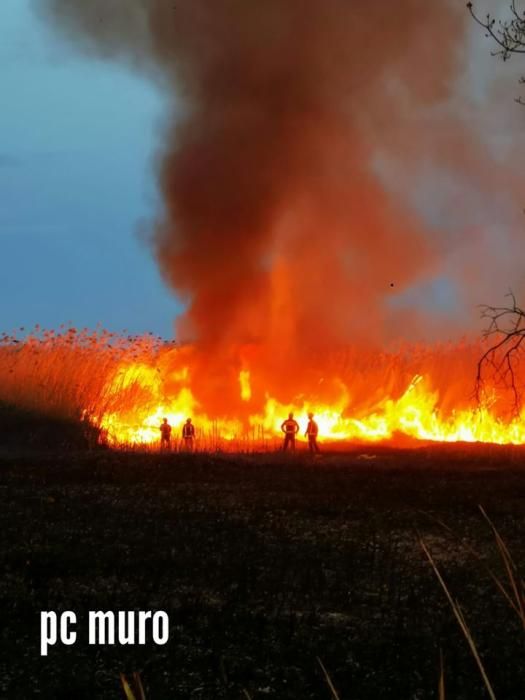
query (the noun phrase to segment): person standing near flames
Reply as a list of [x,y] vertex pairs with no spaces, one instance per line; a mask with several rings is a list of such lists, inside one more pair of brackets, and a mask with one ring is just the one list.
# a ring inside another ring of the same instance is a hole
[[297,434],[299,430],[299,426],[297,422],[294,418],[294,414],[290,411],[288,418],[281,424],[281,429],[284,434],[283,452],[285,451],[290,447],[291,451],[295,451],[295,439]]
[[185,450],[192,452],[194,448],[195,428],[192,423],[192,419],[188,418],[185,423],[183,427],[182,434]]
[[161,450],[169,451],[171,448],[171,433],[172,429],[169,423],[167,418],[164,418],[162,423],[160,427],[161,439]]
[[305,435],[308,439],[308,443],[309,449],[311,453],[319,453],[320,451],[317,441],[318,434],[319,430],[318,425],[314,419],[314,414],[310,412],[308,415],[308,422],[306,431]]

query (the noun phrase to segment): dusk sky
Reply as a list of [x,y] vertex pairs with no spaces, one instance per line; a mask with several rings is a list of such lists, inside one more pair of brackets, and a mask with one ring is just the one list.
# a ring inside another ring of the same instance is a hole
[[148,246],[140,240],[140,225],[151,217],[155,207],[153,159],[157,146],[156,126],[163,113],[162,99],[153,86],[120,66],[81,57],[62,45],[31,9],[30,0],[2,0],[0,4],[0,82],[3,103],[0,112],[0,331],[38,324],[52,329],[70,321],[75,325],[93,327],[99,322],[113,331],[152,332],[171,337],[177,302],[163,284]]

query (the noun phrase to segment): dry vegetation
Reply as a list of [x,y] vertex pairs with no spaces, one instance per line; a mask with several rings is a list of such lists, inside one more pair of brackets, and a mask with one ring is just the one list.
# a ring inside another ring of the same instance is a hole
[[127,446],[141,442],[157,442],[157,428],[164,414],[196,418],[198,448],[205,451],[218,449],[242,452],[275,448],[280,442],[278,427],[292,404],[299,406],[306,402],[333,433],[331,439],[366,439],[381,434],[395,440],[401,432],[411,438],[462,439],[469,433],[484,441],[517,442],[524,440],[513,391],[491,376],[483,376],[483,392],[478,389],[476,402],[476,365],[482,349],[479,343],[446,344],[433,346],[404,346],[386,354],[353,347],[334,349],[331,353],[303,358],[304,365],[289,377],[290,385],[255,363],[251,370],[258,394],[248,403],[240,401],[236,349],[226,363],[214,369],[223,380],[223,403],[208,405],[198,363],[203,361],[194,347],[167,343],[153,336],[127,337],[101,330],[92,332],[63,327],[59,332],[36,330],[0,336],[0,402],[57,418],[103,427],[102,434],[114,445]]
[[91,331],[85,329],[80,331],[73,327],[62,327],[56,332],[37,327],[29,333],[22,327],[18,333],[0,335],[0,403],[63,421],[78,422],[91,417],[96,424],[96,417],[112,411],[124,402],[133,402],[142,388],[133,382],[118,394],[107,392],[108,383],[123,363],[141,362],[145,358],[152,363],[162,344],[160,340],[150,335],[139,337],[126,337],[103,330]]

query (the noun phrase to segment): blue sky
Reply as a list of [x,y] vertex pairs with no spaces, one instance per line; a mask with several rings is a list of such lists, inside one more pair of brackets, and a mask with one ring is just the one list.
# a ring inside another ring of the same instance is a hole
[[157,125],[163,114],[163,101],[154,86],[118,66],[81,57],[61,45],[30,9],[30,0],[0,0],[0,88],[3,102],[0,111],[0,331],[37,324],[53,329],[68,321],[80,327],[93,327],[99,322],[111,330],[135,332],[151,331],[169,337],[173,335],[173,320],[180,307],[161,281],[155,261],[138,234],[141,223],[147,221],[155,211],[155,182],[152,157],[157,149]]

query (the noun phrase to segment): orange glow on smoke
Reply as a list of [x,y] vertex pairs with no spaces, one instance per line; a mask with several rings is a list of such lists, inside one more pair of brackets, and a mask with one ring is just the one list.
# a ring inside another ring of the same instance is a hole
[[452,442],[456,441],[525,444],[525,412],[518,416],[503,411],[502,397],[494,387],[488,387],[484,406],[480,408],[473,399],[474,375],[480,344],[410,348],[392,354],[345,350],[303,366],[295,364],[293,373],[279,372],[257,348],[243,348],[229,355],[219,383],[220,391],[212,396],[207,390],[213,376],[205,372],[196,348],[163,343],[150,337],[125,339],[103,332],[91,334],[70,329],[58,334],[42,333],[21,339],[6,335],[0,345],[0,400],[69,418],[83,418],[100,429],[101,439],[112,447],[158,446],[162,419],[166,416],[172,426],[175,447],[180,439],[183,424],[190,416],[196,427],[196,449],[272,449],[281,445],[280,425],[289,412],[293,411],[304,435],[308,411],[312,411],[319,426],[320,440],[325,444],[341,442],[396,442],[404,438],[427,441]]

